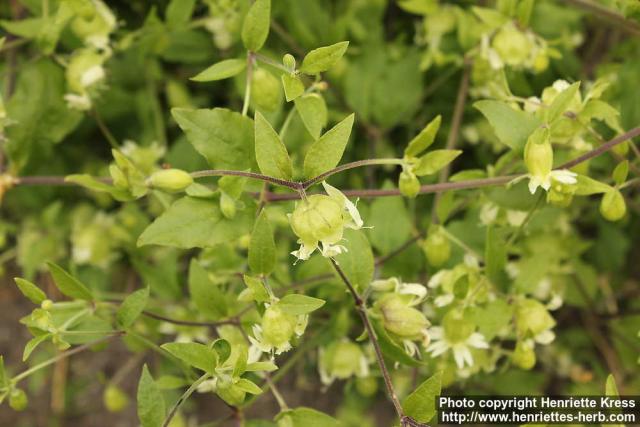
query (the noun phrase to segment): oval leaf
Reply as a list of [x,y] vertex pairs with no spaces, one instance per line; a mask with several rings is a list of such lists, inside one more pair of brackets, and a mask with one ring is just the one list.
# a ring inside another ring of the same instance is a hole
[[257,219],[252,232],[249,246],[248,259],[249,265],[252,271],[256,274],[268,275],[273,271],[276,260],[276,248],[274,238],[273,230],[270,224],[265,210],[263,209]]
[[344,54],[348,47],[349,43],[348,40],[331,45],[315,49],[308,53],[303,60],[300,70],[302,73],[314,75],[326,71],[334,65]]
[[246,61],[241,59],[228,59],[219,62],[209,67],[190,79],[194,81],[201,82],[215,81],[229,78],[235,76],[244,70],[246,66]]
[[14,278],[14,280],[19,289],[25,297],[35,304],[40,305],[47,297],[45,293],[35,284],[27,280],[20,278]]
[[304,95],[294,100],[296,109],[302,120],[306,128],[313,138],[317,140],[320,136],[323,128],[326,126],[328,117],[328,112],[326,104],[323,97],[315,93]]
[[174,342],[163,344],[161,347],[166,350],[174,356],[183,361],[189,365],[209,373],[213,374],[214,370],[217,365],[217,353],[209,347],[203,344],[192,342]]
[[241,36],[244,45],[249,51],[256,52],[260,50],[266,41],[269,32],[271,1],[269,0],[256,0],[250,8],[244,20]]
[[425,150],[434,142],[436,133],[438,132],[441,122],[441,116],[438,115],[416,136],[412,139],[405,150],[405,156],[416,156]]
[[134,321],[138,318],[147,305],[149,294],[149,288],[147,287],[134,292],[127,297],[119,308],[116,314],[116,319],[119,326],[123,328],[127,328],[132,325]]
[[165,407],[164,400],[160,391],[148,370],[146,363],[143,367],[141,376],[138,384],[137,395],[137,407],[138,417],[142,427],[161,427],[165,416]]
[[48,262],[47,265],[55,283],[59,290],[65,295],[71,298],[89,300],[93,300],[93,296],[87,287],[59,266],[52,262]]
[[282,311],[292,315],[301,315],[309,313],[318,309],[324,305],[325,301],[320,299],[298,294],[289,294],[282,298],[277,304],[277,305]]
[[304,161],[304,173],[307,178],[311,178],[319,175],[335,167],[339,162],[343,154],[351,132],[354,120],[354,114],[351,114],[327,132],[310,146]]
[[261,172],[266,175],[287,180],[290,180],[292,176],[292,163],[286,148],[276,131],[272,128],[270,124],[261,113],[256,112],[255,119],[255,149],[256,159]]
[[434,150],[421,157],[419,162],[413,171],[418,176],[430,175],[434,174],[446,166],[463,152],[460,150],[446,150]]

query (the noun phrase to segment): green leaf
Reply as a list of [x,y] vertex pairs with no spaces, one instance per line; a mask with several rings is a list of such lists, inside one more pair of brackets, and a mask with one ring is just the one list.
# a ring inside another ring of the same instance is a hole
[[189,141],[199,153],[205,157],[212,168],[219,169],[228,169],[243,170],[250,169],[254,164],[254,132],[252,120],[237,113],[224,108],[204,109],[198,109],[194,110],[181,108],[175,108],[170,111],[180,127],[185,133]]
[[[399,197],[382,197],[374,200],[371,204],[368,225],[372,227],[369,231],[370,241],[372,245],[379,253],[384,254],[388,253],[398,248],[410,238],[413,227],[413,223],[408,213],[403,199]],[[386,184],[382,188],[390,188]]]
[[258,302],[270,302],[270,297],[261,279],[246,275],[244,275],[243,278],[244,282],[248,288],[252,293],[254,300]]
[[315,49],[308,53],[305,57],[300,68],[300,72],[307,74],[314,75],[328,70],[337,63],[347,50],[349,44],[348,40],[331,45]]
[[242,345],[244,346],[236,346],[235,348],[236,352],[236,356],[235,365],[232,373],[232,377],[238,377],[242,375],[246,370],[248,358],[248,346]]
[[251,394],[256,395],[262,394],[262,389],[254,383],[251,381],[247,379],[242,378],[235,383],[235,386],[239,388],[241,390]]
[[25,362],[38,345],[43,342],[50,338],[51,338],[52,334],[48,333],[44,333],[46,334],[39,335],[33,338],[26,344],[23,352],[22,361]]
[[203,344],[192,342],[174,342],[161,345],[162,348],[166,350],[174,356],[189,365],[214,375],[218,360],[217,353],[209,347]]
[[205,82],[221,80],[233,77],[242,72],[246,67],[246,60],[240,59],[228,59],[216,63],[209,67],[190,79],[191,80],[199,82]]
[[619,186],[623,184],[627,178],[629,170],[629,160],[623,160],[617,165],[612,174],[615,184]]
[[416,156],[428,148],[434,142],[436,133],[438,132],[441,122],[441,116],[438,115],[416,136],[411,140],[404,152],[406,156]]
[[347,277],[356,289],[363,290],[367,288],[373,279],[374,273],[374,256],[369,242],[366,236],[362,231],[352,230],[345,230],[344,239],[344,245],[348,251],[340,254],[335,257],[337,261]]
[[304,85],[299,77],[288,73],[284,73],[281,77],[282,82],[285,94],[286,101],[289,102],[296,99],[304,93],[305,89]]
[[516,150],[522,150],[529,136],[541,123],[539,119],[532,115],[519,110],[514,109],[506,103],[499,101],[486,100],[474,103],[474,107],[478,109],[487,118],[500,142]]
[[293,316],[307,314],[318,309],[324,305],[325,301],[320,299],[298,294],[288,294],[278,301],[277,306],[284,312]]
[[431,175],[436,173],[450,163],[463,152],[460,150],[451,150],[444,149],[440,150],[434,150],[429,152],[420,158],[418,164],[414,167],[413,172],[418,176]]
[[225,296],[219,286],[210,279],[208,273],[195,258],[192,258],[189,267],[188,286],[191,299],[195,305],[199,312],[210,318],[216,319],[225,315],[227,311]]
[[270,372],[274,371],[278,369],[277,365],[275,365],[275,363],[267,361],[262,361],[264,362],[257,362],[249,363],[246,367],[246,372],[250,372],[265,371]]
[[235,240],[248,232],[250,217],[248,210],[239,212],[233,221],[224,218],[216,200],[192,198],[187,196],[176,201],[166,211],[144,230],[138,239],[138,246],[150,245],[152,244],[176,247],[186,249],[197,247],[212,247],[218,244]]
[[4,363],[4,359],[2,355],[0,355],[0,387],[4,387],[7,383],[7,375]]
[[87,287],[59,266],[52,262],[48,262],[47,265],[55,283],[59,290],[65,295],[71,298],[88,300],[89,301],[93,300],[93,296]]
[[264,208],[256,220],[251,236],[248,254],[248,260],[251,270],[256,274],[268,275],[272,272],[275,266],[276,258],[276,248],[273,231]]
[[122,201],[128,201],[134,199],[127,190],[110,185],[87,174],[73,174],[65,177],[65,182],[69,182],[74,183],[93,191],[104,192],[108,193],[117,200]]
[[116,314],[116,318],[118,325],[124,329],[130,327],[137,318],[138,318],[145,308],[147,304],[149,295],[149,287],[144,288],[136,291],[127,296],[118,310]]
[[504,234],[491,225],[488,225],[487,230],[485,248],[485,264],[486,274],[493,284],[498,285],[502,284],[506,279],[504,271],[507,261],[507,249],[505,243],[506,239]]
[[187,25],[193,13],[196,1],[197,0],[171,0],[166,9],[165,15],[168,26],[173,29],[181,28]]
[[35,304],[40,305],[47,297],[45,293],[36,285],[31,282],[21,278],[13,278],[16,284],[24,296],[28,299]]
[[249,51],[256,52],[261,49],[265,42],[269,33],[271,1],[269,0],[256,0],[250,8],[244,20],[241,36],[244,45]]
[[612,374],[609,374],[606,379],[605,392],[606,396],[615,397],[619,397],[619,393],[615,378]]
[[292,163],[286,148],[278,134],[260,112],[256,112],[255,117],[255,153],[257,162],[261,172],[266,175],[287,180],[291,179],[293,172]]
[[384,355],[388,358],[394,361],[408,366],[412,366],[416,367],[424,365],[424,364],[408,355],[403,348],[396,344],[389,336],[384,328],[379,321],[372,320],[372,324],[381,349]]
[[327,132],[310,146],[305,157],[304,164],[304,173],[307,178],[311,178],[319,175],[337,166],[343,154],[350,135],[354,120],[354,114],[351,114]]
[[288,419],[289,423],[283,424],[292,427],[336,427],[342,425],[339,421],[332,417],[326,414],[310,408],[302,407],[298,407],[298,408],[280,413],[276,416],[276,420]]
[[594,194],[605,193],[613,189],[612,187],[606,184],[593,179],[585,175],[578,174],[576,180],[577,178],[577,185],[575,195],[582,196],[592,195]]
[[137,408],[138,418],[142,427],[161,427],[164,420],[165,414],[165,405],[163,397],[158,387],[149,372],[146,363],[143,367],[137,390]]
[[438,372],[425,381],[403,401],[402,406],[406,415],[411,417],[418,422],[425,423],[429,422],[436,415],[436,398],[441,394],[442,372]]
[[224,363],[228,359],[231,354],[232,350],[230,343],[225,339],[217,339],[212,343],[212,348],[217,354],[219,358],[219,363]]
[[327,124],[328,116],[328,112],[325,100],[322,96],[316,93],[312,93],[301,96],[295,100],[296,111],[297,111],[303,123],[310,134],[316,140],[320,137],[322,130]]
[[513,306],[508,303],[503,299],[496,299],[483,306],[479,306],[469,307],[465,312],[465,318],[478,326],[478,331],[489,341],[499,334],[504,328],[508,326],[512,319],[513,313]]
[[558,94],[555,98],[552,103],[546,111],[546,114],[545,114],[547,122],[552,122],[561,116],[565,111],[568,107],[571,102],[578,91],[580,87],[580,82],[576,82]]

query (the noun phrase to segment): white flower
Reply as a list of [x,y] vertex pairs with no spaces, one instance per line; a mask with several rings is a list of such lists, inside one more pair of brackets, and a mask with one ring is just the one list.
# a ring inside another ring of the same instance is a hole
[[432,343],[426,348],[433,358],[444,354],[450,350],[453,354],[454,359],[458,368],[462,369],[467,365],[471,367],[474,363],[473,357],[470,348],[487,349],[490,347],[482,334],[475,332],[469,335],[466,340],[459,342],[449,342],[442,327],[431,327],[430,332]]
[[80,110],[81,111],[85,111],[90,109],[92,105],[91,100],[88,95],[85,94],[81,95],[70,93],[64,95],[64,100],[66,101],[67,105],[70,109]]
[[577,174],[568,170],[562,170],[553,170],[544,176],[540,175],[528,175],[529,179],[528,187],[531,194],[535,194],[538,187],[542,187],[547,192],[551,187],[552,183],[557,182],[557,183],[570,185],[577,184]]

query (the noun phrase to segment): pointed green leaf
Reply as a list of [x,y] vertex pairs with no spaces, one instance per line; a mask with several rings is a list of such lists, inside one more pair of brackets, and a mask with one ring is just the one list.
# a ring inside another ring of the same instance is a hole
[[161,345],[162,348],[166,350],[174,356],[183,361],[189,365],[209,373],[213,374],[218,361],[217,353],[209,347],[203,344],[192,342],[173,342]]
[[168,26],[173,29],[179,29],[186,26],[189,22],[194,10],[196,0],[171,0],[166,9],[165,15]]
[[324,305],[325,301],[320,299],[298,294],[289,294],[282,298],[277,304],[277,305],[282,311],[291,315],[303,315],[309,313],[318,309]]
[[52,262],[48,262],[47,265],[55,283],[59,290],[65,295],[71,298],[89,300],[93,300],[93,296],[87,287],[59,266]]
[[612,374],[609,374],[606,379],[605,392],[606,396],[615,397],[619,397],[619,393],[615,378]]
[[20,290],[25,297],[35,304],[40,305],[47,297],[45,293],[36,285],[31,282],[21,278],[14,278],[14,280]]
[[295,102],[296,109],[301,118],[304,125],[313,138],[317,140],[320,136],[323,128],[326,126],[328,118],[328,110],[324,99],[320,94],[314,93],[310,93],[302,96],[296,99]]
[[623,184],[627,178],[629,170],[629,160],[622,160],[616,167],[613,172],[612,176],[614,180],[615,184],[619,186]]
[[256,274],[268,275],[272,272],[275,266],[276,258],[276,248],[274,238],[273,230],[269,222],[265,209],[264,208],[256,220],[250,241],[248,255],[248,260],[251,270]]
[[531,114],[513,108],[506,103],[500,101],[487,100],[476,102],[474,105],[488,120],[500,142],[514,149],[519,150],[523,149],[526,142],[529,136],[537,127],[541,125],[541,121]]
[[2,355],[0,355],[0,387],[4,387],[7,383],[7,375],[4,363],[4,359]]
[[128,201],[133,199],[130,193],[124,189],[113,186],[87,174],[73,174],[65,177],[65,182],[72,182],[93,191],[104,192],[108,193],[115,199],[121,201]]
[[227,59],[214,64],[190,79],[191,80],[199,82],[204,82],[215,81],[230,78],[235,76],[242,72],[246,67],[246,60],[240,59]]
[[266,302],[270,301],[269,295],[261,279],[246,275],[244,275],[243,278],[244,282],[248,288],[252,293],[254,300],[258,302]]
[[226,301],[225,297],[219,285],[211,280],[208,273],[195,258],[192,258],[190,263],[188,277],[188,284],[190,296],[197,309],[203,314],[209,318],[216,319],[225,316],[227,312]]
[[416,136],[412,139],[405,150],[405,156],[417,156],[426,149],[434,142],[436,133],[438,132],[441,122],[441,116],[438,115]]
[[246,372],[250,372],[265,371],[270,372],[274,371],[278,369],[277,365],[276,365],[272,362],[266,361],[262,361],[264,362],[257,362],[249,363],[246,368]]
[[442,150],[434,150],[429,152],[422,157],[421,157],[419,162],[413,171],[418,176],[431,175],[437,173],[438,171],[446,166],[463,152],[460,150],[448,150],[444,149]]
[[393,341],[389,336],[384,328],[379,321],[374,320],[372,323],[374,330],[382,351],[385,356],[394,361],[404,365],[417,367],[425,364],[417,360],[408,355],[405,350]]
[[350,135],[354,120],[354,114],[351,114],[327,132],[310,146],[307,152],[304,162],[304,173],[307,178],[311,178],[319,175],[335,167],[340,162]]
[[219,208],[217,200],[201,199],[189,197],[184,197],[173,203],[166,211],[144,230],[138,239],[138,246],[150,245],[152,244],[177,247],[185,249],[197,247],[212,247],[220,243],[232,241],[248,232],[252,215],[247,210],[238,212],[233,221],[224,218]]
[[256,112],[255,117],[255,149],[256,159],[261,172],[266,175],[287,180],[290,180],[292,176],[292,163],[286,148],[278,134],[260,112]]
[[25,346],[23,353],[22,361],[25,362],[38,345],[45,341],[53,335],[49,333],[44,333],[46,334],[39,335],[31,339]]
[[605,193],[613,189],[612,187],[606,184],[593,179],[585,175],[577,174],[577,187],[574,195],[583,196],[592,195],[594,194]]
[[552,103],[549,107],[546,112],[546,119],[548,123],[552,122],[562,115],[566,110],[571,102],[578,91],[580,87],[580,82],[576,82],[558,94],[555,98]]
[[262,389],[254,383],[251,381],[247,379],[241,378],[237,383],[235,383],[236,387],[246,392],[254,395],[258,395],[262,393]]
[[250,8],[244,20],[241,36],[243,43],[247,50],[254,52],[260,51],[268,36],[270,23],[271,4],[271,0],[256,0]]
[[342,424],[336,419],[326,414],[310,408],[303,407],[299,407],[292,410],[282,412],[276,416],[276,421],[288,419],[288,422],[283,422],[283,424],[291,427],[336,427]]
[[145,308],[147,304],[149,295],[149,288],[147,287],[136,291],[127,296],[118,310],[116,314],[116,319],[119,326],[125,329],[131,326],[136,319],[138,318]]
[[304,84],[302,82],[299,77],[288,73],[284,73],[281,77],[287,103],[297,98],[303,94],[305,90]]
[[143,367],[137,390],[137,408],[138,418],[142,427],[160,427],[163,423],[165,415],[165,405],[163,397],[160,391],[149,372],[146,363]]
[[427,423],[436,415],[436,399],[440,396],[442,381],[442,373],[438,372],[425,381],[403,401],[402,406],[406,415],[421,423]]
[[338,62],[347,50],[349,43],[348,41],[344,41],[332,45],[319,48],[313,50],[308,53],[303,60],[300,70],[303,73],[313,75],[326,71]]
[[239,113],[222,108],[192,110],[183,108],[173,108],[171,112],[175,120],[186,135],[188,140],[194,147],[208,162],[212,168],[243,170],[250,169],[254,164],[254,134],[253,123],[251,119],[243,116]]

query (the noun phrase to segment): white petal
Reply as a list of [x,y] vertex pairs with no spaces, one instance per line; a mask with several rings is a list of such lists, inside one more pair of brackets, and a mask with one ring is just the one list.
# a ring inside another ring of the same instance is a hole
[[457,345],[453,347],[453,351],[454,359],[458,368],[460,369],[464,368],[465,364],[465,360],[467,359],[466,353],[470,352],[469,351],[467,347],[462,345]]
[[317,248],[317,243],[313,246],[309,244],[302,242],[300,247],[298,251],[293,251],[290,253],[300,260],[308,260],[310,256]]
[[325,190],[329,196],[341,202],[344,208],[348,211],[351,217],[352,221],[346,224],[345,223],[345,227],[355,229],[359,229],[363,227],[363,222],[355,204],[348,199],[343,193],[336,188],[323,181],[322,184]]
[[555,336],[554,332],[550,330],[547,330],[540,333],[534,337],[535,341],[539,343],[540,344],[547,345],[551,343],[555,338]]
[[465,342],[473,347],[481,349],[485,349],[489,348],[489,346],[484,337],[482,334],[476,332],[476,333],[471,334],[467,340]]
[[434,300],[435,307],[443,307],[449,305],[454,299],[454,295],[452,294],[447,294],[439,296]]

